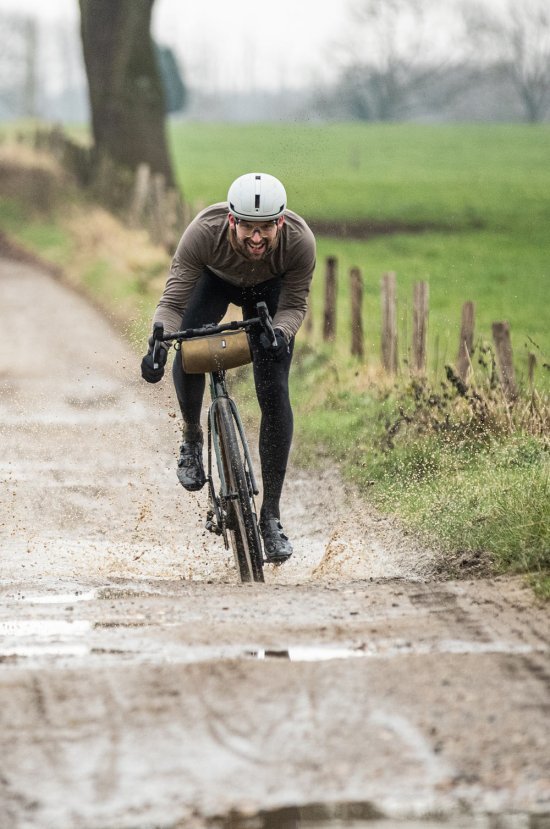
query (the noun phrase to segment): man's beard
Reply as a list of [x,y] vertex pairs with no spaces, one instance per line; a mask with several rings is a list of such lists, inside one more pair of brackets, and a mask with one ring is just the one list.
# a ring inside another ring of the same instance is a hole
[[233,229],[229,228],[229,236],[232,247],[240,254],[247,259],[251,261],[258,261],[262,260],[274,250],[278,242],[279,236],[279,228],[273,240],[269,240],[262,236],[262,240],[265,244],[261,255],[255,256],[250,250],[247,244],[247,241],[241,241],[237,236],[237,232]]

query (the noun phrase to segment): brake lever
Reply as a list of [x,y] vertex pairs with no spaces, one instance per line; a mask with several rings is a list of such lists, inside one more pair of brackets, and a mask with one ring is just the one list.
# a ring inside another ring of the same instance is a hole
[[273,347],[277,347],[277,339],[272,324],[272,320],[265,302],[259,302],[256,306],[257,312],[261,322],[262,328],[271,340],[271,344]]
[[153,338],[154,342],[153,349],[153,368],[158,370],[159,364],[157,358],[158,351],[160,347],[160,343],[163,339],[164,335],[164,327],[162,323],[156,323],[153,328]]

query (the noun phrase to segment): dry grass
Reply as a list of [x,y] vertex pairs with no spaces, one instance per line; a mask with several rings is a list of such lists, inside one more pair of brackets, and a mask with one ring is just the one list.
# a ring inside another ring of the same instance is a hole
[[65,268],[67,279],[76,286],[82,287],[110,314],[115,316],[131,339],[142,347],[148,330],[153,309],[163,289],[169,264],[169,260],[163,248],[152,243],[145,230],[128,228],[118,219],[102,208],[90,204],[85,210],[73,207],[63,220],[63,224],[70,237],[74,253],[69,268]]
[[3,198],[17,201],[26,205],[31,214],[41,213],[45,214],[55,208],[65,198],[67,189],[71,187],[71,179],[52,156],[23,145],[7,145],[0,146],[0,193]]
[[39,170],[44,170],[48,171],[59,179],[63,179],[67,176],[56,159],[50,153],[37,150],[26,144],[14,143],[6,143],[0,145],[0,164],[1,166],[14,171],[19,169],[28,171]]
[[57,267],[61,278],[73,287],[83,291],[132,335],[143,340],[149,326],[151,311],[163,288],[169,264],[169,258],[164,249],[152,243],[145,230],[130,228],[106,210],[86,199],[52,155],[21,144],[0,145],[0,194],[4,200],[3,225],[11,238],[40,258]]

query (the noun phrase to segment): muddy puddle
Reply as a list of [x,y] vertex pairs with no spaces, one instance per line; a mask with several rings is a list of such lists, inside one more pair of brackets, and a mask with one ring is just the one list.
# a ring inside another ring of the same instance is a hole
[[284,659],[297,662],[320,661],[326,661],[336,659],[346,659],[359,657],[363,655],[363,651],[359,649],[343,648],[324,646],[303,646],[278,650],[262,649],[255,651],[250,651],[246,655],[259,660],[274,659]]
[[[188,620],[184,611],[178,610],[175,599],[145,591],[117,590],[108,588],[58,593],[30,594],[16,594],[10,615],[0,619],[0,662],[27,667],[45,662],[59,666],[95,661],[99,655],[103,660],[111,655],[120,660],[153,664],[187,664],[224,661],[319,663],[366,660],[391,660],[409,656],[456,655],[462,656],[505,655],[526,656],[534,654],[547,655],[550,649],[546,643],[529,643],[495,638],[487,641],[441,637],[431,641],[415,642],[399,637],[365,639],[351,646],[347,642],[329,641],[282,641],[279,647],[257,647],[255,643],[191,643],[188,637]],[[128,606],[110,616],[114,596],[125,597]],[[17,605],[28,605],[33,613],[24,619],[17,611]],[[229,605],[221,609],[229,612]]]
[[[387,817],[370,802],[352,803],[322,804],[317,803],[249,813],[234,811],[223,817],[216,818],[207,824],[214,829],[300,829],[376,829],[550,829],[550,813],[539,814],[516,812],[500,814],[495,813],[479,814],[453,814],[447,815],[435,813],[413,818],[404,818]],[[184,824],[178,824],[169,829],[184,829]]]

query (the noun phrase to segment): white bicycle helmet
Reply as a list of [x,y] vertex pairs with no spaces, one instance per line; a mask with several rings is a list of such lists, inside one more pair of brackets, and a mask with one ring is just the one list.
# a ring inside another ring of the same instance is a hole
[[229,188],[228,197],[228,207],[234,217],[247,221],[267,221],[276,219],[282,215],[286,207],[287,199],[285,188],[277,178],[265,173],[249,173],[241,176],[235,180]]

